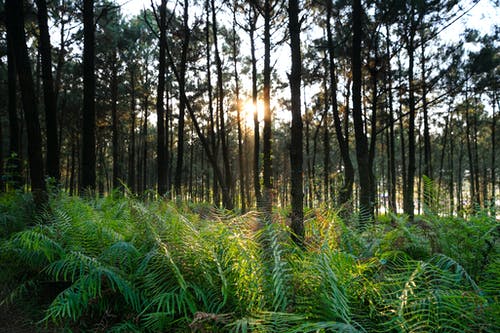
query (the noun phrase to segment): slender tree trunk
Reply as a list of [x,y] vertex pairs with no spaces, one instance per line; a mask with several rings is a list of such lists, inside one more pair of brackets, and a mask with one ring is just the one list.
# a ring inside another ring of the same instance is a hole
[[[324,202],[328,205],[330,198],[329,199],[330,176],[330,139],[329,128],[330,126],[328,113],[329,109],[329,104],[328,79],[327,74],[328,70],[325,70],[325,74],[323,80],[323,89],[325,96],[324,115],[323,140],[323,162],[324,166],[323,175],[323,190]],[[326,60],[324,64],[327,64]]]
[[78,137],[75,141],[74,139],[71,146],[71,164],[69,186],[69,194],[70,196],[74,195],[75,188],[76,160],[78,153]]
[[[397,182],[396,170],[395,147],[394,111],[393,106],[392,77],[392,73],[390,60],[387,60],[387,79],[389,118],[389,141],[388,145],[389,157],[389,193],[389,207],[392,212],[397,213],[397,208],[396,190]],[[390,59],[390,48],[391,43],[390,40],[390,35],[389,24],[386,27],[386,51]]]
[[46,128],[47,143],[46,158],[47,175],[53,177],[56,181],[60,181],[60,169],[59,146],[57,134],[58,133],[57,120],[56,99],[54,91],[54,85],[52,73],[51,48],[48,26],[47,4],[45,0],[36,0],[38,12],[39,40],[39,49],[41,57],[44,101]]
[[[21,166],[20,133],[17,106],[17,90],[16,57],[14,48],[16,47],[17,43],[14,39],[14,35],[8,31],[7,36],[8,79],[8,106],[9,128],[9,155],[6,167],[6,171],[10,178],[8,182],[9,185],[16,189],[22,187]],[[7,24],[10,24],[11,18],[8,17]]]
[[301,110],[301,50],[300,45],[299,0],[289,0],[289,23],[291,54],[291,73],[289,77],[290,82],[292,122],[291,129],[290,163],[291,169],[291,201],[292,211],[291,222],[292,238],[296,244],[302,244],[304,237],[304,226],[303,221],[304,217],[303,210],[303,172],[302,168],[303,162],[303,128]]
[[165,60],[166,26],[166,0],[162,0],[159,11],[160,11],[160,15],[159,28],[160,32],[159,37],[159,53],[158,76],[158,80],[156,101],[157,123],[157,165],[158,183],[157,183],[159,195],[164,195],[167,190],[167,170],[166,157],[165,138],[164,107],[165,77],[165,71],[166,67]]
[[370,178],[370,169],[368,141],[364,129],[362,115],[362,109],[361,88],[362,84],[361,69],[361,53],[362,31],[362,22],[363,10],[361,0],[353,0],[352,27],[353,33],[352,64],[352,72],[353,84],[352,88],[353,102],[353,115],[356,144],[356,154],[358,163],[358,167],[360,187],[360,196],[359,200],[360,210],[360,224],[362,229],[368,221],[373,221],[374,216],[372,198],[372,186]]
[[137,191],[136,183],[135,164],[135,153],[136,145],[135,140],[136,118],[136,114],[135,110],[136,106],[135,85],[135,72],[133,67],[131,67],[130,72],[130,85],[131,83],[130,92],[130,122],[131,120],[129,138],[130,136],[129,147],[128,180],[128,185],[131,191],[134,193]]
[[11,46],[14,46],[14,53],[17,63],[16,67],[20,86],[28,139],[28,150],[31,187],[35,203],[39,206],[45,204],[48,198],[46,193],[41,144],[42,140],[34,89],[34,85],[24,28],[24,19],[23,6],[22,1],[6,0],[7,32],[10,36],[12,42]]
[[406,184],[406,190],[404,194],[404,211],[408,216],[411,222],[413,221],[414,215],[414,181],[416,168],[415,161],[415,95],[414,72],[414,44],[415,30],[416,30],[414,17],[415,11],[412,2],[411,15],[411,20],[407,45],[407,49],[409,65],[408,70],[408,81],[409,97],[408,102],[409,112],[408,135],[408,164]]
[[255,44],[254,33],[256,29],[257,12],[254,6],[252,6],[252,10],[253,16],[250,18],[251,22],[250,30],[249,30],[251,49],[252,77],[252,101],[254,109],[253,111],[254,129],[254,144],[253,167],[253,180],[256,203],[257,208],[262,208],[262,199],[260,181],[260,129],[258,115],[258,106],[257,74],[257,63],[255,51]]
[[111,95],[112,104],[111,108],[112,122],[112,154],[113,158],[112,167],[112,188],[117,189],[121,188],[120,179],[122,178],[120,170],[120,153],[118,123],[118,113],[117,109],[118,105],[118,61],[116,51],[113,57],[112,71],[111,86]]
[[[338,203],[342,210],[342,214],[346,215],[349,211],[350,203],[352,199],[354,179],[354,168],[350,157],[349,148],[349,143],[347,135],[345,137],[342,127],[342,123],[339,114],[337,98],[337,78],[335,66],[334,48],[331,25],[331,20],[332,10],[331,1],[327,1],[327,34],[330,75],[331,93],[333,117],[336,136],[339,146],[340,152],[344,166],[344,175],[343,184],[339,192],[339,196]],[[347,118],[347,113],[345,117]]]
[[[211,0],[212,18],[212,26],[214,47],[216,68],[217,70],[217,89],[218,93],[217,97],[218,105],[220,127],[218,133],[220,135],[220,139],[222,151],[222,156],[224,168],[224,181],[225,185],[222,189],[222,191],[228,191],[227,196],[232,199],[232,175],[229,154],[229,147],[227,141],[227,135],[224,105],[224,96],[222,63],[219,50],[218,39],[218,24],[216,18],[215,0]],[[233,204],[230,205],[232,209]]]
[[[181,195],[182,174],[184,155],[184,131],[185,115],[186,101],[180,97],[179,110],[178,136],[177,145],[177,158],[175,176],[175,191],[177,196]],[[190,32],[188,24],[189,16],[189,0],[184,0],[183,31],[184,35],[181,54],[180,73],[180,80],[179,85],[182,85],[182,89],[185,89],[187,58],[189,48]]]
[[243,157],[243,136],[241,122],[242,122],[241,115],[240,88],[239,89],[238,61],[238,53],[236,27],[237,22],[236,15],[236,8],[233,8],[233,24],[232,39],[233,37],[232,51],[235,81],[236,108],[237,118],[238,144],[238,153],[239,175],[239,184],[241,207],[241,211],[243,214],[246,210],[245,185],[245,177]]
[[142,165],[142,186],[141,193],[148,189],[148,184],[147,180],[148,168],[147,170],[148,165],[147,160],[148,162],[148,108],[149,106],[148,95],[145,95],[143,103],[143,108],[144,112],[143,123],[142,135],[144,142],[143,146]]
[[95,84],[96,82],[94,70],[95,64],[95,42],[94,19],[94,0],[83,0],[83,7],[84,39],[83,62],[83,117],[82,140],[82,147],[81,168],[80,194],[84,194],[87,191],[91,191],[95,190],[96,180],[96,149],[95,126]]
[[492,114],[491,133],[491,164],[490,168],[491,176],[491,187],[490,208],[490,216],[496,216],[496,157],[496,119],[497,115],[495,111],[496,99],[496,93],[493,102],[493,110]]

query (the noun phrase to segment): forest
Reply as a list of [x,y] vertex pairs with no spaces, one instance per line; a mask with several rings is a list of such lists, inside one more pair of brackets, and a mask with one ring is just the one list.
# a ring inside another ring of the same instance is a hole
[[146,0],[0,0],[0,332],[500,332],[500,244],[497,117],[500,104],[499,0]]

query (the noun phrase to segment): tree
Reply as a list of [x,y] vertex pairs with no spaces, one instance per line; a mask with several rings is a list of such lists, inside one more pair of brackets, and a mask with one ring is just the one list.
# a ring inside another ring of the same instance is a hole
[[157,93],[156,100],[157,122],[157,161],[158,183],[158,193],[163,196],[167,190],[167,172],[166,155],[165,138],[167,134],[166,132],[164,120],[164,102],[165,80],[165,72],[166,66],[165,62],[166,32],[166,0],[162,0],[160,7],[160,16],[158,21],[159,33],[159,61]]
[[83,113],[82,136],[82,152],[80,173],[81,171],[80,192],[82,195],[86,191],[91,191],[95,190],[96,180],[96,150],[95,127],[95,84],[96,82],[94,70],[95,64],[95,39],[94,16],[94,0],[83,0],[83,7],[84,42],[83,57]]
[[363,37],[362,28],[362,18],[364,14],[363,8],[360,0],[354,0],[352,7],[352,28],[353,32],[352,39],[353,43],[352,50],[352,81],[353,116],[356,144],[356,154],[358,165],[358,170],[360,190],[359,198],[360,214],[360,222],[362,227],[368,221],[373,221],[374,215],[372,196],[372,171],[370,167],[368,142],[364,127],[362,116],[362,109],[361,90],[362,82],[361,71],[362,67],[361,58],[361,45]]
[[271,87],[271,33],[270,29],[272,12],[271,0],[264,0],[264,37],[264,56],[263,85],[264,120],[263,137],[263,210],[265,214],[265,218],[270,221],[271,216],[273,199],[272,196],[273,191],[272,174],[271,147],[271,137],[272,133],[271,129],[271,97],[270,93]]
[[290,150],[291,172],[291,201],[292,209],[291,222],[292,238],[296,243],[301,244],[304,238],[303,209],[303,172],[302,168],[303,162],[303,128],[301,110],[301,52],[300,41],[299,4],[299,0],[289,0],[289,26],[290,38],[291,56],[292,60],[291,65],[291,73],[289,77],[290,82],[291,104],[292,121],[291,130],[291,143]]
[[56,101],[52,72],[51,49],[50,37],[48,27],[48,23],[47,5],[46,0],[36,0],[38,10],[39,42],[39,46],[41,58],[44,101],[46,127],[47,145],[46,167],[48,176],[52,177],[58,182],[60,178],[60,167],[59,150]]
[[19,83],[28,139],[28,150],[31,187],[35,202],[39,206],[43,205],[47,199],[45,184],[43,163],[41,146],[42,140],[37,108],[34,85],[24,28],[24,20],[23,5],[22,1],[10,0],[6,0],[7,32],[10,36],[12,42],[10,46],[14,47],[14,53],[16,60],[16,66]]

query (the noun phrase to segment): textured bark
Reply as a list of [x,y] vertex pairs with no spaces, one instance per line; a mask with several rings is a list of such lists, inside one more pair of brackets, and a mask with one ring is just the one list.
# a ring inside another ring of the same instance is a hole
[[[386,74],[387,82],[388,97],[389,119],[389,145],[388,149],[389,155],[389,208],[392,212],[397,213],[396,186],[397,182],[396,169],[395,148],[394,111],[393,107],[392,78],[392,74],[390,60],[388,60],[387,63],[387,76]],[[388,24],[386,27],[386,52],[389,58],[391,57],[390,50],[390,32]]]
[[292,211],[291,222],[292,238],[295,243],[302,244],[304,237],[304,232],[303,193],[303,172],[302,168],[303,162],[303,128],[301,112],[301,60],[300,37],[299,8],[299,4],[298,0],[289,0],[289,26],[291,54],[291,73],[289,77],[291,97],[291,110],[292,116],[290,158],[291,172],[291,201]]
[[264,189],[263,198],[263,211],[267,220],[270,221],[271,217],[273,198],[272,168],[271,153],[271,114],[270,99],[271,77],[271,61],[270,63],[271,47],[270,35],[271,7],[270,0],[265,0],[264,5],[264,60],[263,85],[264,118],[263,139],[263,185]]
[[28,140],[28,151],[31,187],[35,203],[39,206],[45,204],[48,198],[46,194],[41,144],[42,142],[41,133],[36,102],[34,85],[24,28],[24,22],[23,5],[21,1],[9,0],[6,3],[7,28],[8,34],[10,34],[15,57],[17,62],[17,73],[21,90],[21,96]]
[[363,9],[361,4],[361,0],[353,0],[353,6],[352,21],[353,37],[352,60],[352,71],[353,83],[352,87],[353,107],[353,115],[356,144],[356,154],[358,165],[360,188],[359,198],[360,214],[360,224],[363,228],[367,222],[373,220],[373,216],[372,187],[370,176],[371,172],[370,168],[368,142],[364,128],[362,116],[362,111],[361,88],[362,84],[361,69],[361,53],[362,31],[362,24],[361,20],[363,13]]
[[167,190],[167,170],[166,157],[165,140],[164,105],[165,77],[165,68],[166,70],[165,57],[166,29],[166,0],[162,0],[160,7],[160,17],[159,28],[160,32],[159,37],[159,59],[157,92],[156,101],[157,123],[157,160],[158,186],[157,190],[160,195],[164,195]]
[[[177,145],[177,158],[175,176],[175,191],[177,196],[181,195],[182,175],[184,155],[184,131],[185,117],[186,101],[182,98],[180,98],[179,109],[179,120],[177,138],[178,136]],[[184,35],[181,54],[180,73],[180,80],[179,85],[185,90],[186,71],[187,65],[187,58],[189,46],[190,32],[188,24],[189,16],[189,0],[184,0],[183,27],[183,33]]]
[[95,85],[96,81],[95,76],[95,39],[94,16],[94,0],[84,0],[83,6],[84,39],[83,62],[83,108],[82,149],[81,165],[80,172],[81,172],[80,193],[84,194],[86,190],[94,191],[96,184],[96,149],[95,126]]
[[112,185],[113,189],[117,189],[121,187],[120,182],[121,176],[119,159],[120,155],[118,124],[117,103],[118,105],[118,62],[116,53],[116,49],[113,58],[112,70],[111,87],[111,99],[112,105],[111,109],[112,121],[112,154],[113,158],[112,165]]
[[415,11],[412,1],[411,16],[408,39],[406,45],[408,56],[409,67],[408,68],[408,86],[409,92],[408,105],[409,109],[408,128],[408,159],[407,178],[405,183],[404,204],[404,211],[412,222],[414,215],[414,181],[416,169],[415,150],[415,95],[414,72],[414,51],[415,53],[414,40],[416,27],[415,18],[414,19]]
[[[228,133],[226,129],[226,117],[224,107],[224,98],[225,94],[223,84],[223,79],[222,60],[221,60],[218,42],[218,25],[216,15],[215,1],[211,0],[212,18],[212,26],[215,61],[217,73],[217,98],[218,106],[217,106],[219,117],[219,128],[218,132],[222,150],[222,155],[225,187],[222,191],[228,191],[229,198],[233,198],[232,191],[232,176],[229,153],[230,154],[227,138]],[[235,205],[231,202],[230,207],[225,207],[230,209]]]
[[38,12],[39,40],[39,48],[41,57],[41,61],[43,88],[47,143],[46,156],[46,163],[47,175],[54,178],[56,181],[60,181],[60,163],[57,120],[56,99],[52,71],[51,50],[50,37],[48,27],[48,23],[47,4],[45,0],[36,0]]
[[135,162],[135,153],[136,145],[135,140],[136,118],[136,114],[135,110],[136,106],[135,85],[135,71],[133,66],[130,70],[130,85],[131,83],[130,92],[130,128],[129,139],[130,137],[129,145],[128,178],[128,187],[134,194],[137,190],[136,185]]
[[334,49],[331,25],[332,6],[330,0],[327,3],[327,36],[330,73],[331,94],[333,118],[334,122],[336,137],[339,145],[340,153],[344,166],[344,177],[342,186],[339,193],[338,203],[342,210],[343,214],[348,212],[352,197],[354,180],[354,168],[350,157],[348,140],[347,135],[345,137],[342,127],[342,123],[339,114],[337,98],[337,81]]
[[255,43],[254,34],[256,29],[257,11],[253,5],[252,10],[253,15],[250,19],[251,23],[249,31],[249,34],[251,46],[252,79],[252,101],[254,108],[253,121],[254,119],[254,144],[253,167],[253,180],[256,203],[257,208],[261,208],[262,200],[260,177],[260,130],[257,105],[258,98],[257,79],[257,61],[255,51]]
[[241,207],[241,211],[243,214],[246,210],[245,183],[245,171],[243,159],[243,140],[241,112],[240,91],[238,69],[238,54],[236,26],[237,24],[236,11],[236,7],[233,10],[233,23],[232,36],[233,40],[232,47],[232,52],[234,72],[235,86],[236,108],[237,118],[238,152],[239,181],[239,188]]
[[[7,31],[7,38],[8,78],[8,107],[9,129],[9,158],[6,165],[6,173],[10,176],[9,185],[18,188],[22,185],[20,152],[20,135],[18,115],[17,104],[17,90],[16,57],[14,48],[15,48],[17,44],[11,31]],[[9,17],[7,24],[10,22]]]

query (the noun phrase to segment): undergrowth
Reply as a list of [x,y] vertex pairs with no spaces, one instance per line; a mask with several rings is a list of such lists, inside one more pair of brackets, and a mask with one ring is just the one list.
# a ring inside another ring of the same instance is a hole
[[307,214],[305,248],[298,248],[291,243],[285,219],[277,215],[273,223],[262,228],[257,213],[235,216],[204,206],[188,205],[179,206],[163,200],[145,202],[117,195],[94,199],[71,198],[62,192],[52,197],[46,211],[37,213],[30,209],[30,197],[20,194],[7,194],[0,198],[0,284],[10,287],[2,303],[13,303],[37,295],[43,315],[37,324],[59,327],[61,331],[116,332],[433,332],[498,332],[500,328],[500,262],[498,222],[484,213],[466,219],[427,214],[409,224],[403,217],[391,216],[360,232],[341,220],[333,212],[311,211]]

